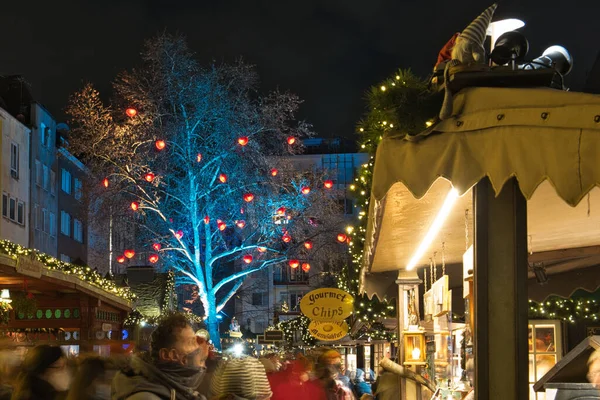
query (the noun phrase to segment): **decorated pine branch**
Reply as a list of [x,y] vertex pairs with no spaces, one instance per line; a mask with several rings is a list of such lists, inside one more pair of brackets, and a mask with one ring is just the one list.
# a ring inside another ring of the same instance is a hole
[[117,214],[135,234],[135,248],[117,258],[119,262],[131,257],[135,250],[149,254],[148,262],[176,273],[176,283],[197,285],[211,337],[218,340],[217,314],[233,296],[249,275],[272,266],[300,267],[308,272],[321,256],[331,256],[340,224],[337,194],[326,171],[301,172],[294,169],[282,157],[302,152],[302,139],[313,135],[308,123],[294,121],[300,101],[295,95],[279,92],[262,95],[258,90],[255,69],[243,63],[202,67],[197,63],[182,38],[164,35],[148,42],[142,55],[144,62],[140,68],[123,73],[115,80],[113,99],[109,106],[103,103],[98,92],[89,84],[72,97],[68,111],[74,123],[69,141],[70,151],[82,157],[96,178],[97,199],[101,200],[100,213],[111,219]]
[[420,132],[433,124],[442,101],[441,96],[430,91],[427,81],[415,75],[409,70],[398,70],[395,74],[367,91],[367,111],[358,125],[357,130],[361,150],[371,154],[370,161],[360,167],[350,188],[356,199],[357,220],[349,233],[351,240],[349,246],[351,257],[351,264],[346,266],[338,281],[338,287],[351,293],[355,298],[355,311],[352,317],[353,333],[354,338],[390,339],[396,335],[386,329],[379,321],[388,317],[396,317],[394,299],[370,299],[358,293],[359,272],[362,265],[372,179],[374,160],[378,144],[388,135],[395,136],[413,135]]

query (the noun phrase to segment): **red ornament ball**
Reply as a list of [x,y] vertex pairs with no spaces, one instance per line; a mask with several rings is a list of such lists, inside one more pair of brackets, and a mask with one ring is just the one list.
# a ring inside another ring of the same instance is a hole
[[184,235],[182,230],[179,230],[175,232],[174,235],[177,239],[181,239],[183,236]]
[[238,228],[243,229],[246,225],[245,221],[243,220],[240,220],[236,221],[236,224]]
[[246,146],[248,144],[249,140],[250,139],[246,136],[241,136],[243,137],[238,138],[238,144],[242,146]]
[[210,222],[210,218],[209,216],[205,216],[204,219],[203,218],[205,224],[208,224]]
[[148,259],[149,262],[154,264],[155,263],[159,260],[159,256],[156,254],[151,254]]
[[306,186],[304,188],[303,186],[301,190],[302,194],[307,195],[311,191],[310,187]]
[[109,184],[109,182],[108,178],[104,178],[102,182],[103,186],[106,188],[108,188]]
[[243,197],[244,201],[249,202],[253,201],[254,197],[255,196],[251,193],[245,193]]
[[267,250],[267,248],[265,247],[258,247],[258,251],[261,253],[265,253]]
[[324,183],[324,187],[327,189],[331,189],[333,186],[333,181],[331,180],[325,180]]
[[137,114],[137,110],[135,108],[129,107],[131,108],[127,108],[126,111],[125,110],[127,116],[131,118],[135,117]]
[[253,256],[249,254],[245,254],[247,255],[244,255],[243,260],[246,264],[250,264],[253,260]]
[[129,259],[133,258],[135,255],[135,251],[132,249],[128,249],[124,251],[124,255]]
[[313,248],[313,244],[312,241],[307,240],[306,242],[305,240],[304,247],[309,250]]
[[290,145],[292,145],[296,142],[296,138],[293,136],[289,136],[287,139],[287,143]]
[[158,140],[155,142],[155,146],[158,151],[163,150],[166,146],[166,142],[163,140]]
[[139,208],[139,203],[134,201],[130,204],[130,208],[134,211],[137,211]]
[[151,172],[148,173],[144,176],[146,177],[144,177],[147,182],[151,182],[155,179],[155,175]]
[[284,207],[279,207],[281,208],[277,209],[276,213],[281,216],[285,214],[286,212],[286,208]]
[[278,172],[279,171],[275,168],[273,168],[270,172],[273,177],[277,176]]
[[158,252],[159,250],[160,252],[161,247],[162,247],[160,243],[154,243],[152,246],[153,249]]
[[201,162],[202,160],[202,154],[200,153],[198,153],[196,159],[197,162]]
[[116,259],[118,263],[124,263],[126,260],[127,259],[123,256],[118,256],[117,259]]
[[304,272],[308,272],[309,271],[311,267],[309,263],[302,263],[302,269]]
[[299,260],[295,259],[291,259],[290,261],[289,259],[289,266],[294,269],[297,268],[300,264]]
[[226,225],[223,221],[219,220],[217,220],[217,224],[218,228],[220,231],[224,231],[226,229]]
[[290,235],[286,233],[282,236],[282,241],[286,243],[289,243],[291,240],[292,239]]
[[341,243],[345,242],[347,239],[347,235],[343,233],[339,233],[337,236],[337,241]]

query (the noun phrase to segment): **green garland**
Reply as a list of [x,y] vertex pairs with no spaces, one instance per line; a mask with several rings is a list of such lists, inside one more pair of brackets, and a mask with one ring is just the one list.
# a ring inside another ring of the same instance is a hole
[[33,256],[44,265],[47,269],[62,272],[66,274],[75,276],[81,280],[112,294],[130,301],[135,298],[135,294],[132,293],[128,287],[118,287],[113,280],[103,278],[98,272],[94,271],[88,266],[82,266],[66,263],[46,254],[37,251],[37,250],[25,248],[19,245],[6,240],[0,240],[0,253],[7,255],[16,261],[19,256]]
[[310,319],[303,315],[290,320],[278,323],[277,327],[282,330],[284,334],[284,338],[288,345],[291,346],[294,344],[294,333],[299,330],[301,333],[302,341],[307,345],[313,345],[316,343],[316,339],[309,334],[308,326],[310,323]]
[[578,297],[566,299],[555,296],[553,296],[540,303],[529,300],[529,311],[528,315],[529,319],[559,319],[573,324],[578,322],[587,321],[598,321],[600,318],[600,302],[593,299]]
[[359,276],[363,261],[364,246],[366,235],[373,169],[377,147],[383,138],[389,135],[396,136],[417,134],[432,124],[441,106],[441,96],[428,90],[428,81],[415,76],[410,70],[401,69],[387,79],[371,88],[367,94],[367,111],[357,128],[361,150],[371,154],[369,161],[360,167],[350,189],[356,200],[358,214],[356,224],[348,230],[351,239],[349,250],[351,257],[351,265],[347,265],[338,281],[338,287],[352,294],[355,298],[355,311],[352,318],[365,324],[364,328],[355,333],[355,339],[367,335],[373,339],[395,339],[395,333],[387,330],[378,322],[383,318],[396,316],[395,304],[387,299],[370,299],[358,293]]

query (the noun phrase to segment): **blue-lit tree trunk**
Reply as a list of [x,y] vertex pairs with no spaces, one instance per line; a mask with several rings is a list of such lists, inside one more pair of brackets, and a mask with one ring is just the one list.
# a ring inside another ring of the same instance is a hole
[[[301,139],[311,135],[310,126],[293,120],[300,102],[295,95],[277,92],[262,96],[257,92],[257,78],[253,68],[241,63],[200,68],[181,38],[164,35],[148,42],[142,55],[143,65],[138,69],[123,73],[114,81],[114,97],[110,106],[105,106],[91,84],[72,96],[68,111],[74,122],[69,149],[84,159],[97,178],[97,196],[121,214],[114,217],[127,218],[136,228],[136,252],[149,251],[156,253],[149,260],[161,268],[176,271],[178,284],[196,284],[204,310],[205,321],[216,346],[220,347],[217,315],[249,275],[273,265],[287,264],[288,259],[298,259],[307,269],[327,258],[329,263],[340,252],[335,239],[342,222],[335,191],[323,188],[323,180],[328,178],[317,171],[301,173],[286,165],[280,156],[302,152]],[[304,247],[305,240],[313,242],[314,246]]]

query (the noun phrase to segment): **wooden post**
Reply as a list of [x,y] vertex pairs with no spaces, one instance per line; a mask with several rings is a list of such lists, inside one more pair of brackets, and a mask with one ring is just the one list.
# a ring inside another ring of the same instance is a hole
[[486,177],[474,187],[475,232],[474,305],[475,322],[474,333],[475,384],[476,400],[528,399],[528,347],[527,326],[528,322],[527,277],[527,223],[526,200],[520,191],[517,181],[513,178],[506,182],[500,194],[496,197],[490,182]]
[[[406,292],[414,288],[417,292],[415,298],[419,298],[418,289],[418,285],[422,283],[415,271],[400,270],[396,282],[398,286],[397,314],[398,320],[398,363],[404,367],[404,331],[408,328],[404,323],[407,306],[406,301]],[[419,384],[415,387],[414,383],[409,390],[411,396],[408,397],[407,388],[407,379],[399,376],[400,392],[400,400],[407,400],[416,398],[416,390],[420,390]]]

